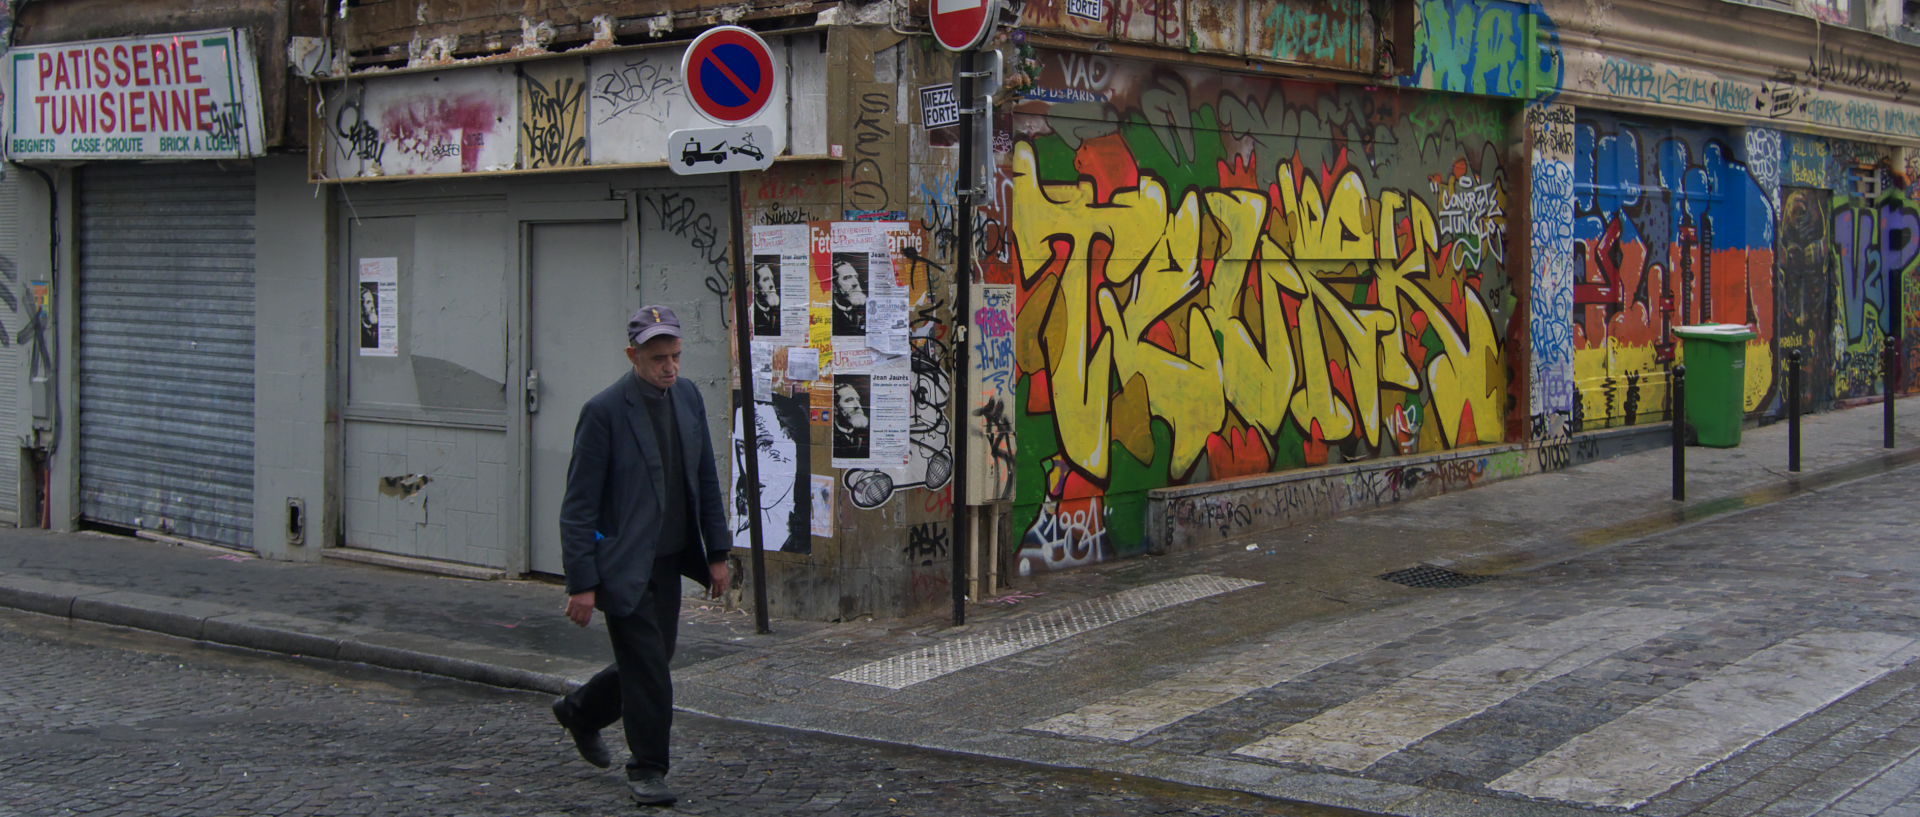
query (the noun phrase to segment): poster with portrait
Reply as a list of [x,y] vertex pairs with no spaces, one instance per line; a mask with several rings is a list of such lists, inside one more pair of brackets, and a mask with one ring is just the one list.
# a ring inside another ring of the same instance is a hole
[[[756,466],[760,490],[758,510],[763,546],[766,550],[800,553],[810,552],[812,498],[800,489],[811,486],[805,397],[781,394],[754,403],[757,452]],[[751,548],[749,498],[746,488],[744,413],[739,407],[739,395],[736,391],[732,438],[733,461],[732,504],[733,547],[744,549]]]
[[779,340],[789,344],[805,344],[807,337],[809,315],[808,268],[809,258],[809,228],[805,225],[764,225],[753,228],[750,283],[752,300],[750,314],[752,336],[760,340]]
[[837,353],[830,414],[832,466],[836,468],[898,470],[906,467],[910,444],[912,372],[908,358],[880,355],[868,350]]
[[865,463],[871,459],[872,408],[872,390],[871,375],[864,373],[839,372],[834,377],[832,457],[835,467],[863,467],[849,463]]
[[358,312],[357,348],[361,356],[396,357],[398,352],[398,259],[392,257],[359,259],[356,293]]
[[832,332],[837,344],[852,347],[865,345],[867,307],[870,296],[869,269],[870,255],[864,251],[834,251],[830,257],[830,273],[833,313]]
[[870,337],[874,331],[895,331],[902,325],[897,316],[909,295],[901,285],[895,268],[891,234],[906,229],[903,224],[895,222],[836,222],[831,225],[827,276],[832,309],[832,334],[835,350],[875,347],[883,349],[905,348],[905,335],[898,339]]

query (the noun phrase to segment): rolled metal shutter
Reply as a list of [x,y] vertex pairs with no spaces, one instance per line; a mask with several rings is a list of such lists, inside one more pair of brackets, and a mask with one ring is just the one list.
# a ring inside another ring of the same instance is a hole
[[211,163],[107,164],[88,165],[81,170],[79,196],[79,350],[78,429],[81,515],[86,519],[235,547],[252,547],[254,421],[254,181],[251,169],[221,170]]
[[28,378],[22,370],[26,356],[16,341],[31,309],[31,296],[27,283],[20,280],[17,261],[25,248],[20,246],[20,187],[23,178],[18,171],[9,171],[0,181],[0,247],[7,248],[0,255],[0,286],[7,290],[0,294],[0,523],[18,525],[21,517],[19,490],[20,453],[19,436],[20,391]]

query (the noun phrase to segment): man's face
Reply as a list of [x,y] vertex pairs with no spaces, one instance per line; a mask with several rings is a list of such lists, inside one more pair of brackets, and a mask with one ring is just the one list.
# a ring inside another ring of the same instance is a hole
[[835,288],[842,298],[853,305],[863,305],[867,299],[860,278],[859,271],[851,263],[842,262],[834,267]]
[[756,300],[764,306],[771,307],[778,306],[779,302],[778,280],[773,268],[769,266],[762,265],[755,268],[755,279],[754,283]]
[[857,389],[851,385],[843,384],[836,388],[835,410],[837,423],[843,427],[859,429],[868,427],[868,419]]
[[377,297],[373,291],[366,289],[361,289],[362,321],[368,325],[378,324],[378,312]]
[[677,380],[683,344],[679,337],[656,337],[639,347],[627,346],[627,354],[639,379],[662,389],[671,388]]

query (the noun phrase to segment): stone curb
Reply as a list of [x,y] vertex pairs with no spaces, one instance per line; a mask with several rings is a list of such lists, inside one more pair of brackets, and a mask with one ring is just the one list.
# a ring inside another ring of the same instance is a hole
[[[313,630],[344,629],[324,622],[305,628],[259,623],[263,615],[212,603],[175,599],[87,585],[0,574],[0,606],[30,612],[150,631],[196,641],[284,654],[366,664],[387,669],[417,672],[482,684],[563,695],[579,684],[567,676],[372,642],[378,631],[363,630],[341,637],[314,634]],[[291,616],[270,616],[289,623],[302,620]],[[485,649],[468,646],[468,652]]]

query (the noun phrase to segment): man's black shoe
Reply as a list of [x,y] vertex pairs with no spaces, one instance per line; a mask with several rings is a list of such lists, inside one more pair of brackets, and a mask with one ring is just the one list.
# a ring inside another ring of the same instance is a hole
[[581,757],[594,766],[607,769],[612,763],[612,756],[598,731],[574,726],[566,715],[566,698],[558,698],[553,703],[552,708],[555,718],[569,733]]
[[666,784],[663,775],[655,773],[635,778],[629,778],[628,785],[633,799],[638,805],[661,806],[670,805],[677,801],[677,796]]

